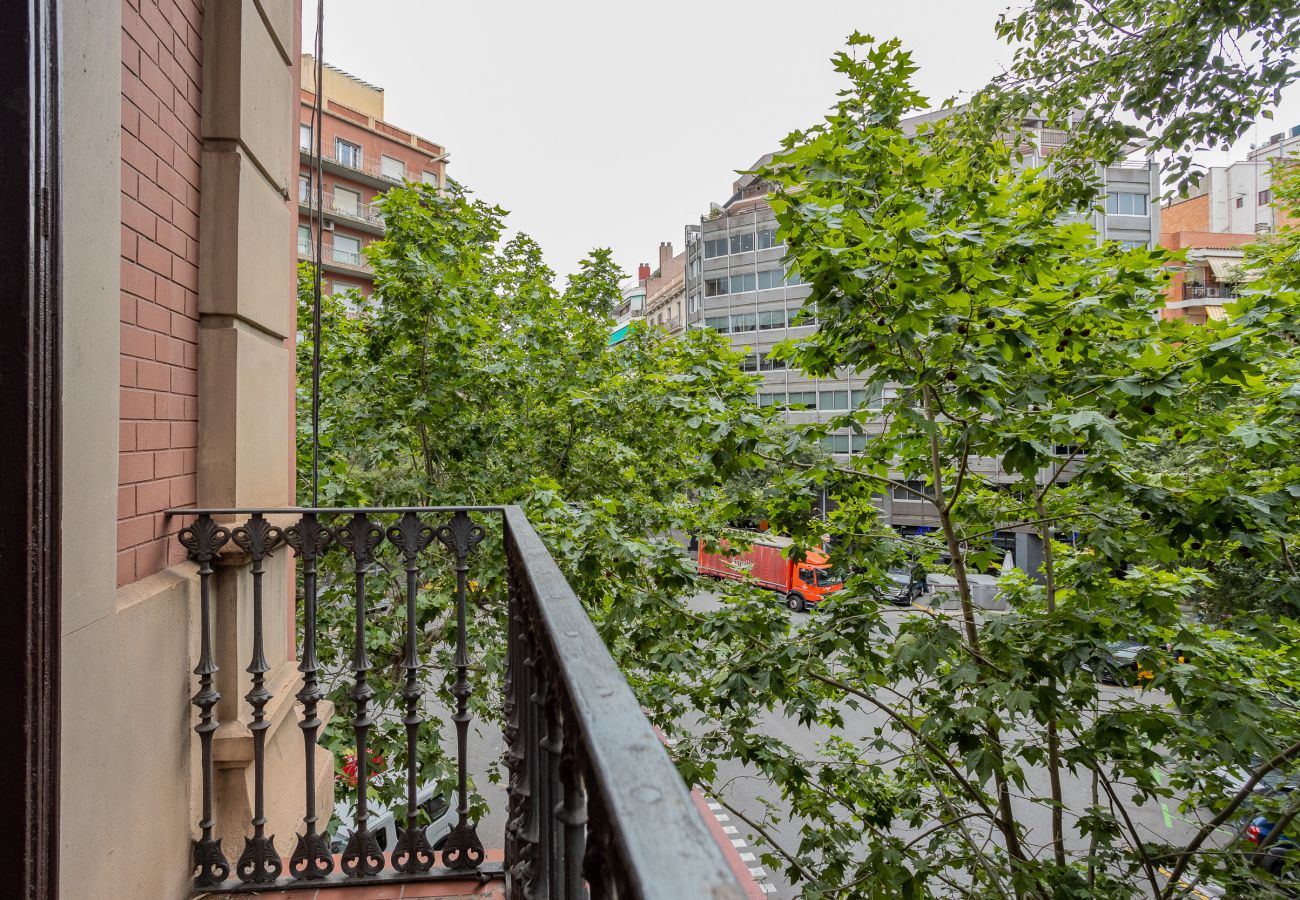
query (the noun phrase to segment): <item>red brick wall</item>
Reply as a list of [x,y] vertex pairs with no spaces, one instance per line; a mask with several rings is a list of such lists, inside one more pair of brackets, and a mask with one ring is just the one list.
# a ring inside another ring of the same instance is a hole
[[1209,231],[1209,198],[1207,194],[1192,198],[1172,203],[1161,210],[1160,223],[1162,232],[1173,233],[1188,231]]
[[137,581],[185,558],[162,511],[196,500],[197,444],[197,364],[201,45],[201,0],[123,0],[122,68],[121,383],[117,584]]

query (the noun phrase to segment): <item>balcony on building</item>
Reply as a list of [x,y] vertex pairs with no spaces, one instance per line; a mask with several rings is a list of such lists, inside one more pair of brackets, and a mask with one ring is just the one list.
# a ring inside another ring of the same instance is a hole
[[[469,895],[517,898],[744,898],[740,864],[730,859],[702,815],[703,801],[686,787],[582,605],[521,509],[508,506],[315,509],[183,509],[170,513],[183,525],[177,537],[198,567],[198,634],[191,702],[198,711],[192,741],[201,786],[192,846],[195,896],[350,897],[424,897]],[[402,586],[390,596],[405,648],[394,693],[378,695],[368,645],[377,581]],[[504,782],[489,832],[471,817],[468,783],[471,751],[482,751],[503,750]],[[490,601],[481,586],[495,573],[505,572],[501,630],[486,640],[505,662],[498,684],[474,658],[470,628],[495,618],[473,613]],[[321,742],[322,730],[335,714],[324,687],[328,683],[346,686],[351,708],[345,726],[356,752],[342,765]],[[433,721],[455,739],[452,786],[420,770],[420,742],[439,739]],[[431,635],[421,618],[433,580],[445,586],[447,628]],[[345,594],[355,625],[349,637],[323,627],[322,604]],[[369,750],[380,725],[404,732],[406,754],[390,762]],[[484,699],[501,706],[503,729],[489,741],[473,711]],[[382,780],[401,786],[393,809],[376,807],[371,789]],[[283,653],[284,624],[295,620],[296,666]],[[438,658],[444,667],[434,678],[423,668]],[[281,589],[296,576],[296,599]],[[346,806],[348,822],[329,823]]]

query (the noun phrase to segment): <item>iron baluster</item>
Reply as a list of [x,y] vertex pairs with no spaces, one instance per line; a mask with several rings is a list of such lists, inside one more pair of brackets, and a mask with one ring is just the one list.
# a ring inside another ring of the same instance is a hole
[[565,869],[561,895],[567,900],[579,900],[585,896],[583,885],[583,862],[585,855],[587,812],[582,760],[577,736],[569,730],[563,730],[562,772],[563,788],[563,798],[557,818],[563,823],[563,851],[561,855],[564,862]]
[[322,723],[318,714],[318,703],[325,697],[318,680],[317,635],[317,560],[331,542],[330,530],[322,525],[314,513],[306,513],[298,523],[285,529],[284,537],[302,563],[304,595],[303,620],[303,650],[298,669],[303,675],[303,685],[296,697],[304,708],[299,726],[304,736],[305,764],[305,832],[297,836],[297,843],[289,865],[290,873],[296,880],[312,880],[324,878],[333,870],[334,861],[326,836],[318,830],[318,818],[316,814],[315,769],[318,731]]
[[458,762],[458,821],[443,848],[443,862],[448,868],[461,870],[479,868],[485,857],[484,848],[468,815],[467,760],[467,732],[471,716],[468,710],[468,698],[471,692],[468,677],[469,660],[467,647],[466,594],[468,575],[468,555],[485,537],[485,528],[473,522],[465,512],[457,511],[450,522],[439,527],[436,533],[438,539],[456,558],[456,582],[457,645],[454,663],[457,675],[452,691],[458,706],[453,717],[457,732]]
[[349,695],[356,705],[352,722],[356,741],[357,803],[354,827],[341,858],[341,869],[350,877],[363,877],[378,874],[384,868],[384,857],[374,836],[369,830],[367,801],[369,750],[367,745],[370,727],[374,724],[368,705],[376,694],[368,682],[369,663],[365,643],[366,621],[366,574],[373,557],[373,549],[383,540],[383,530],[369,521],[365,513],[355,513],[347,524],[337,529],[335,538],[353,555],[355,583],[355,636],[354,653],[351,665],[354,675],[354,686]]
[[527,795],[521,839],[523,846],[521,857],[525,899],[530,900],[541,896],[540,887],[543,882],[545,868],[544,857],[546,850],[542,843],[541,812],[545,799],[541,760],[541,705],[545,688],[538,657],[540,650],[535,640],[529,644],[529,652],[524,664],[527,675],[523,697],[525,701],[524,775]]
[[270,724],[265,717],[264,709],[272,696],[265,684],[265,675],[270,667],[265,657],[263,626],[263,589],[264,561],[279,544],[283,536],[281,529],[272,525],[260,513],[255,513],[245,524],[232,530],[231,539],[250,556],[253,594],[253,644],[251,661],[246,670],[252,675],[251,689],[245,697],[253,709],[253,720],[249,727],[254,741],[254,835],[246,840],[246,845],[236,865],[236,872],[242,882],[258,884],[274,881],[282,871],[282,863],[274,845],[274,837],[265,834],[265,745],[266,731]]
[[213,653],[210,585],[213,558],[230,539],[229,530],[216,524],[209,515],[200,515],[194,525],[180,530],[177,538],[199,565],[200,589],[200,658],[194,672],[199,678],[199,688],[191,702],[200,710],[200,722],[195,728],[201,743],[202,773],[202,801],[201,838],[193,843],[193,866],[196,871],[195,884],[200,888],[219,885],[229,876],[230,867],[221,849],[221,841],[213,837],[215,822],[213,811],[213,734],[218,726],[212,711],[221,698],[213,686],[213,677],[218,670]]
[[547,690],[541,697],[540,713],[544,729],[540,746],[542,751],[540,769],[543,786],[542,798],[539,803],[539,813],[541,817],[541,845],[545,871],[543,881],[545,896],[549,898],[557,898],[561,879],[559,852],[562,846],[557,834],[557,814],[559,810],[559,752],[562,746],[557,711],[558,699],[552,685],[552,679],[548,677],[544,682]]
[[419,567],[419,553],[431,544],[435,537],[435,529],[423,523],[414,512],[406,512],[399,524],[388,529],[388,540],[402,549],[405,558],[407,579],[406,594],[406,641],[404,665],[407,678],[401,692],[406,701],[406,710],[402,721],[406,727],[407,747],[407,804],[405,828],[401,830],[392,858],[393,867],[409,875],[427,871],[433,866],[435,859],[424,829],[418,822],[417,789],[418,785],[417,752],[418,731],[422,721],[419,711],[419,701],[423,693],[418,678],[420,669],[416,646],[416,601]]
[[527,804],[527,784],[523,767],[525,730],[523,719],[527,706],[526,697],[521,698],[525,683],[524,660],[528,654],[525,645],[529,638],[523,620],[521,593],[518,586],[519,575],[511,564],[508,573],[508,598],[507,664],[504,687],[504,736],[506,745],[507,789],[508,805],[505,835],[505,860],[515,882],[521,884],[523,851],[522,833]]

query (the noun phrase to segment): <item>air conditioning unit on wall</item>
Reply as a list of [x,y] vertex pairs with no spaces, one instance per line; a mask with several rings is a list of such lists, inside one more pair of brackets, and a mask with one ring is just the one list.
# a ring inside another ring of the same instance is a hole
[[322,223],[322,230],[326,232],[332,232],[335,228],[335,223],[330,220],[324,220]]

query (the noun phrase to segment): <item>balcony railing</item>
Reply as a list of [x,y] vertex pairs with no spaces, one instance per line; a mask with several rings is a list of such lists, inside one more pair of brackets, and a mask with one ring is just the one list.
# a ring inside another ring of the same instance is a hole
[[1183,284],[1183,300],[1210,299],[1231,299],[1237,297],[1237,286],[1232,284],[1209,285],[1199,284]]
[[[744,892],[648,721],[582,607],[535,531],[518,507],[174,510],[188,522],[178,536],[200,568],[196,731],[202,767],[202,813],[193,847],[196,893],[217,893],[378,883],[504,879],[510,900],[635,897],[656,900],[743,898]],[[484,844],[469,814],[467,771],[471,697],[486,690],[472,683],[466,624],[471,563],[486,547],[501,548],[507,583],[503,716],[506,770],[506,825],[496,839],[504,851],[504,864],[487,862]],[[292,853],[266,833],[266,796],[278,788],[267,780],[265,706],[274,699],[268,687],[262,605],[264,572],[271,557],[291,550],[301,568],[300,712],[305,764],[305,811]],[[343,852],[336,857],[317,811],[314,763],[321,724],[322,678],[349,675],[354,747],[366,748],[380,717],[399,715],[406,735],[405,798],[396,845],[384,853],[370,829],[368,752],[356,753],[355,818]],[[456,821],[440,853],[434,851],[418,818],[419,742],[427,739],[422,716],[428,641],[416,602],[433,556],[445,555],[454,569],[454,683],[446,700],[456,731]],[[254,796],[244,849],[233,867],[215,834],[213,733],[218,730],[217,635],[248,650]],[[403,570],[407,578],[396,609],[404,602],[404,682],[393,697],[378,697],[367,652],[368,587]],[[321,627],[322,584],[332,555],[348,570],[349,606],[346,615],[355,624],[349,665],[343,673],[322,671],[320,648],[337,636]],[[214,562],[230,544],[251,564],[252,634],[229,635],[224,612],[214,608]]]
[[[403,184],[411,177],[405,171],[401,175],[383,172],[382,164],[378,165],[368,162],[364,154],[347,153],[339,156],[334,148],[325,147],[322,151],[322,159],[327,162],[386,181],[393,184]],[[314,158],[313,148],[305,148],[300,145],[301,153]],[[419,181],[420,177],[418,172],[413,180]]]
[[[324,263],[337,265],[368,273],[372,270],[363,253],[340,249],[331,244],[325,244],[322,249]],[[301,259],[308,260],[313,259],[314,249],[313,244],[299,241],[298,246],[298,254]]]
[[[324,210],[328,213],[368,223],[382,228],[384,224],[382,215],[377,205],[368,202],[355,200],[351,198],[339,198],[335,192],[323,191],[322,198]],[[299,182],[299,203],[313,209],[316,201],[315,191],[309,185]]]

